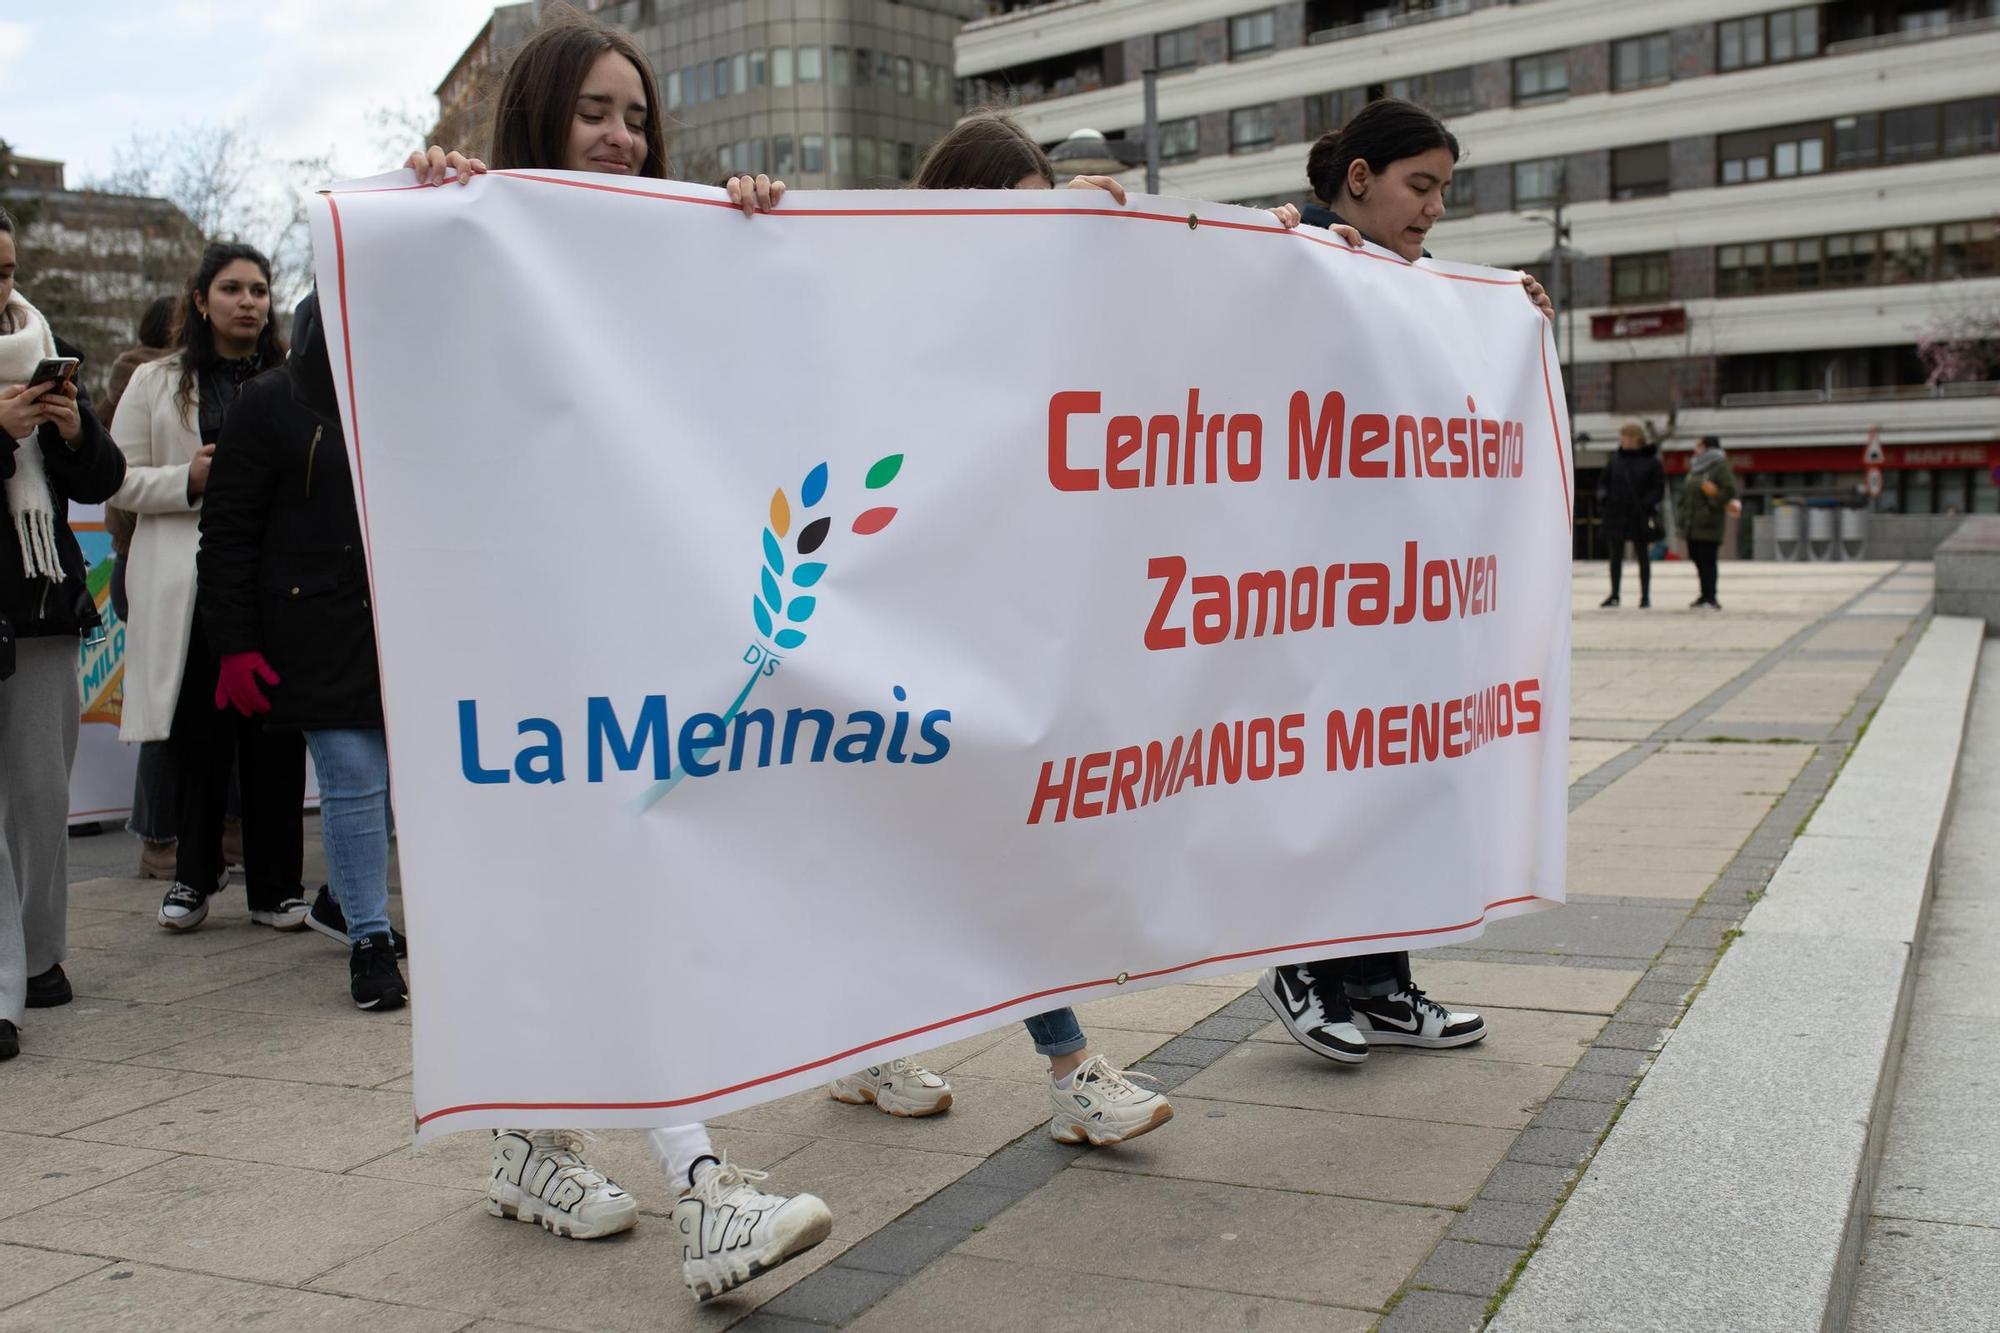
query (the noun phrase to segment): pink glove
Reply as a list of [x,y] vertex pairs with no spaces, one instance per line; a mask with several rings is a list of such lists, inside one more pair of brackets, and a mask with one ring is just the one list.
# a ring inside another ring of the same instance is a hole
[[281,679],[260,652],[249,651],[224,655],[221,659],[219,675],[215,696],[215,705],[220,710],[232,707],[247,718],[270,712],[270,703],[257,683],[259,678],[267,685],[277,685]]

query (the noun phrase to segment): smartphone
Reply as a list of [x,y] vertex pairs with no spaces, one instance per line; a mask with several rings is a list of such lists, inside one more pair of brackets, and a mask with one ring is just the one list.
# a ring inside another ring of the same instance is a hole
[[40,360],[27,383],[27,387],[32,387],[45,383],[54,383],[59,392],[71,383],[80,364],[80,359],[73,357],[57,357]]

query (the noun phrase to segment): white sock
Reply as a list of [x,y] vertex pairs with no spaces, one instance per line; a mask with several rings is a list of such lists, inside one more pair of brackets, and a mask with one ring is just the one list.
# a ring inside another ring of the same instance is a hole
[[1057,1078],[1052,1075],[1052,1081],[1055,1087],[1061,1090],[1069,1090],[1073,1085],[1076,1071],[1072,1070],[1069,1074]]
[[670,1187],[676,1195],[686,1191],[691,1184],[689,1174],[697,1160],[703,1157],[720,1157],[714,1150],[704,1124],[696,1123],[653,1130],[648,1133],[648,1147],[663,1171]]

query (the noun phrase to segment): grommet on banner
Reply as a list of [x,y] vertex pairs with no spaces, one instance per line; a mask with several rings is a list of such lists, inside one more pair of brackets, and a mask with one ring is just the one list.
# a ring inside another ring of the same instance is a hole
[[1191,213],[1188,218],[1188,224],[1191,230],[1197,229],[1199,220],[1196,214]]
[[1126,984],[1129,979],[1129,972],[1121,972],[1116,979],[1116,983],[1120,985]]

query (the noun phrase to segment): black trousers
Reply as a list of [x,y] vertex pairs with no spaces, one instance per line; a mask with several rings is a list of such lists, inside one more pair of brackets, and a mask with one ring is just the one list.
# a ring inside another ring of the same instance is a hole
[[1405,951],[1320,960],[1309,965],[1309,969],[1324,1001],[1335,1004],[1350,992],[1365,994],[1387,994],[1411,984],[1409,954]]
[[1717,567],[1720,541],[1700,541],[1690,538],[1687,543],[1690,558],[1698,573],[1701,599],[1710,602],[1717,601]]
[[176,783],[176,880],[206,894],[213,892],[223,868],[222,839],[232,765],[239,767],[245,877],[251,910],[271,910],[289,898],[302,897],[303,817],[306,748],[303,733],[266,730],[258,720],[215,707],[214,694],[220,665],[209,649],[201,619],[197,612],[169,741]]
[[1603,530],[1609,545],[1610,594],[1615,597],[1620,594],[1625,543],[1629,541],[1633,545],[1637,560],[1642,598],[1650,598],[1650,542],[1644,521],[1624,522],[1606,518]]

